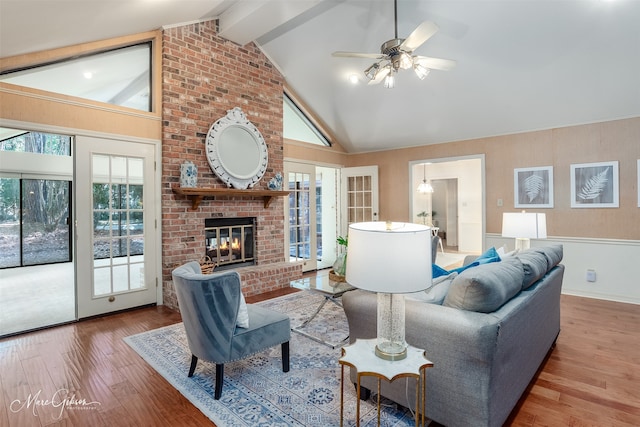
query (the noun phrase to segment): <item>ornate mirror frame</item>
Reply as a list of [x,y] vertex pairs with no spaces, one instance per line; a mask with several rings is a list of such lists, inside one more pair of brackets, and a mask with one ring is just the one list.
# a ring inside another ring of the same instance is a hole
[[252,188],[263,176],[266,170],[268,161],[268,150],[264,139],[259,131],[248,119],[239,106],[227,111],[227,115],[219,119],[210,127],[206,139],[206,154],[207,160],[213,172],[229,187],[240,189]]

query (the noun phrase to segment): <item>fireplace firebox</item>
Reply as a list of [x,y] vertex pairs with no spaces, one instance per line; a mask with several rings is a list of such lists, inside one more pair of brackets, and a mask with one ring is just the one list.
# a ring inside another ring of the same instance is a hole
[[217,265],[215,269],[227,269],[251,265],[255,265],[255,251],[256,217],[235,217],[233,218],[213,218],[205,219],[205,243],[206,255]]

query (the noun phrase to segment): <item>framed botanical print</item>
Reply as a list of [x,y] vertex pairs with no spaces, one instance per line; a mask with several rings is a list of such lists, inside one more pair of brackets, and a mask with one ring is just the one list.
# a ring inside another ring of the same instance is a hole
[[610,208],[619,207],[619,176],[618,161],[578,164],[571,164],[571,208]]
[[553,166],[545,166],[542,167],[518,168],[514,169],[514,202],[515,208],[554,208],[553,181]]

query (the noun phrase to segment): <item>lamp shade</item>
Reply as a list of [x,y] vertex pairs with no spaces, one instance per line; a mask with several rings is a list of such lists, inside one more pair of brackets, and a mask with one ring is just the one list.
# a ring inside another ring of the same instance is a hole
[[346,272],[346,281],[354,287],[374,292],[389,293],[408,293],[423,290],[431,286],[432,273],[431,258],[431,229],[423,225],[409,223],[387,222],[365,222],[350,224],[348,238],[349,243]]
[[543,213],[532,213],[523,212],[519,213],[503,213],[502,230],[502,237],[521,238],[529,238],[540,239],[547,238],[546,221],[546,215]]

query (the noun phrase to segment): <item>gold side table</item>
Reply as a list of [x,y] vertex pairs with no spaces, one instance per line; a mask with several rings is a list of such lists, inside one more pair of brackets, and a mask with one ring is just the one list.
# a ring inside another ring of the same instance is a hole
[[356,426],[360,426],[360,410],[361,376],[372,376],[377,378],[377,406],[378,426],[380,426],[380,385],[383,378],[390,382],[400,378],[407,377],[416,378],[416,406],[415,423],[416,427],[420,425],[425,426],[426,376],[426,369],[434,366],[426,357],[423,350],[408,345],[406,358],[402,360],[390,361],[382,359],[375,355],[376,338],[366,340],[358,339],[352,344],[342,348],[342,356],[339,360],[341,367],[341,393],[340,426],[343,426],[344,410],[344,369],[345,365],[356,369],[357,375],[356,391],[357,389]]

